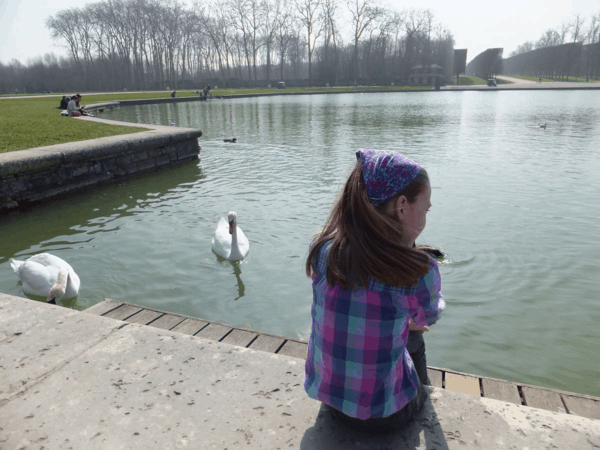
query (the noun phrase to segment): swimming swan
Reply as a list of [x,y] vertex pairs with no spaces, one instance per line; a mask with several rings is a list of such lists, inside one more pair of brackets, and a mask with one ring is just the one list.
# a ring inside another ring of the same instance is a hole
[[214,253],[226,259],[233,261],[237,261],[243,259],[247,254],[249,250],[249,242],[241,229],[237,225],[237,214],[232,211],[228,213],[228,221],[221,217],[211,243],[211,247]]
[[24,261],[11,259],[11,266],[22,282],[24,292],[31,295],[46,296],[48,301],[73,298],[77,296],[80,286],[80,279],[71,266],[65,261],[60,258],[48,253],[42,253],[33,256]]

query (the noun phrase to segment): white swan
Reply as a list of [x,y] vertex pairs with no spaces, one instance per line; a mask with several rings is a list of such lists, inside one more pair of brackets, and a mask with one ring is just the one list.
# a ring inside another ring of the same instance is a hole
[[62,298],[69,299],[77,296],[80,286],[80,279],[71,266],[65,261],[60,258],[48,253],[42,253],[33,256],[24,261],[11,259],[11,266],[22,282],[24,292],[31,295],[44,296],[48,297],[49,302],[53,299],[58,300]]
[[249,250],[249,242],[241,229],[237,225],[237,215],[234,211],[228,213],[228,221],[221,217],[211,243],[212,250],[218,255],[229,260],[235,261],[243,259],[247,254]]

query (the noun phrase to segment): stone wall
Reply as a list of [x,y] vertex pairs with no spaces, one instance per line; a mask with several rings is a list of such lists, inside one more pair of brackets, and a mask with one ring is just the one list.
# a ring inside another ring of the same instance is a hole
[[56,145],[0,154],[0,211],[5,211],[62,194],[72,192],[114,179],[128,176],[197,159],[201,149],[197,139],[203,134],[200,130],[146,125],[141,126],[154,128],[148,131]]

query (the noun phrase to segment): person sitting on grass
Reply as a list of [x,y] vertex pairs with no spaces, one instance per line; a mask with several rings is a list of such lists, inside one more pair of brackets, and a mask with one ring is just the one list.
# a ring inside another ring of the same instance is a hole
[[60,105],[58,108],[58,109],[65,110],[67,109],[70,98],[67,97],[63,95],[61,101],[60,100]]
[[80,94],[76,94],[71,97],[71,100],[68,104],[67,109],[68,116],[73,117],[77,117],[81,116],[85,114],[85,105],[80,107],[81,96]]

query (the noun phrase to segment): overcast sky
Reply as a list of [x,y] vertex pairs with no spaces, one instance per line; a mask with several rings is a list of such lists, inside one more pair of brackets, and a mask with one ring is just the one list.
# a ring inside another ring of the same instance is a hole
[[[570,19],[575,13],[580,13],[589,20],[592,15],[600,13],[600,0],[427,0],[423,1],[409,0],[388,0],[387,4],[398,10],[414,7],[430,9],[438,20],[446,24],[455,37],[455,48],[467,48],[469,61],[485,49],[495,47],[503,47],[505,57],[520,44],[529,40],[537,40],[547,28],[558,28],[563,20]],[[37,57],[52,52],[58,55],[67,55],[66,50],[53,42],[45,25],[46,18],[59,11],[71,7],[79,7],[99,0],[0,0],[0,62],[6,63],[15,58],[26,64],[28,59]]]

